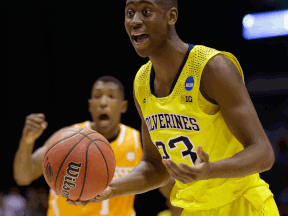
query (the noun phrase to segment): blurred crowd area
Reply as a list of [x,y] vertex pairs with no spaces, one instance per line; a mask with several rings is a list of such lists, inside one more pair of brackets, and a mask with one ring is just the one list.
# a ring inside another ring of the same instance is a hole
[[0,192],[0,215],[3,216],[39,216],[47,215],[46,214],[48,206],[48,190],[45,188],[36,188],[30,187],[23,192],[22,193],[21,188],[11,187],[8,193]]

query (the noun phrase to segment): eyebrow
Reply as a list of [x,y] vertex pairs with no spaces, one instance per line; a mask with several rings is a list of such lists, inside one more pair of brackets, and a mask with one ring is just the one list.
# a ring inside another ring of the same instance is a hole
[[[152,2],[144,0],[142,0],[138,3],[143,4],[144,3],[149,4],[154,6],[154,4]],[[134,6],[135,2],[131,1],[128,1],[126,4],[126,8],[129,4],[133,4]]]

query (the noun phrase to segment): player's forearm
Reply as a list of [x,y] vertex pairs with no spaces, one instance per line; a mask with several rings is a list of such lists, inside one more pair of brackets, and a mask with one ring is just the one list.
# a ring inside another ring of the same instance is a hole
[[113,192],[113,196],[123,196],[127,195],[140,194],[159,187],[166,185],[169,180],[170,176],[169,175],[166,171],[159,169],[157,170],[154,165],[153,165],[149,162],[145,161],[141,161],[132,171],[132,172],[125,176],[120,178],[115,179],[111,182],[110,187],[112,188]]
[[210,169],[209,174],[210,178],[232,178],[241,177],[256,173],[260,173],[269,170],[272,166],[274,162],[274,153],[271,146],[268,142],[265,149],[262,145],[254,144],[247,147],[243,150],[234,155],[233,157],[218,161],[214,162],[210,162]]
[[17,151],[14,160],[14,168],[13,172],[14,178],[17,184],[20,185],[29,185],[33,180],[33,169],[32,154],[34,145],[32,144],[26,145],[25,141],[21,140]]

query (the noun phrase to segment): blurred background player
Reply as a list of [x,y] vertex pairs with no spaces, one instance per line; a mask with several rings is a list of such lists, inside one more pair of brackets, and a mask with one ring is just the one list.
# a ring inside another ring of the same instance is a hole
[[[125,99],[124,88],[120,81],[113,77],[109,76],[105,76],[97,79],[92,88],[91,99],[89,99],[89,111],[93,121],[87,121],[72,125],[72,127],[85,127],[93,129],[102,134],[109,142],[115,154],[116,160],[116,168],[114,178],[117,178],[127,174],[139,163],[142,157],[142,150],[140,137],[138,131],[121,123],[121,114],[126,112],[128,103]],[[26,117],[25,125],[19,147],[14,160],[14,178],[19,185],[28,185],[42,175],[42,161],[47,142],[33,153],[32,153],[35,141],[40,137],[43,131],[47,126],[45,119],[44,114],[32,114]],[[54,192],[50,190],[49,202],[49,206],[47,215],[51,216],[66,215],[133,215],[135,214],[133,206],[135,196],[124,196],[83,207],[69,205],[63,197],[57,196]]]
[[[91,99],[89,99],[89,111],[93,121],[87,121],[70,126],[73,127],[85,127],[96,130],[100,133],[108,140],[111,145],[116,157],[116,168],[114,178],[117,178],[127,174],[139,163],[142,157],[142,153],[141,140],[138,131],[121,123],[121,114],[125,113],[127,109],[128,103],[125,99],[125,94],[123,85],[119,80],[111,76],[103,76],[96,80],[92,88]],[[14,177],[18,185],[28,185],[42,175],[42,161],[48,139],[44,145],[32,153],[35,142],[41,135],[47,126],[44,114],[32,114],[27,116],[21,140],[14,161]],[[48,216],[69,215],[135,215],[133,207],[135,195],[114,198],[110,200],[106,200],[101,203],[94,203],[85,207],[75,206],[69,205],[64,198],[58,196],[50,189],[49,201]],[[170,192],[175,182],[172,178],[166,187],[161,188],[160,192],[168,199],[167,206],[171,208],[165,214],[176,216],[181,209],[170,205],[169,198]],[[69,127],[66,127],[59,130],[60,131]]]

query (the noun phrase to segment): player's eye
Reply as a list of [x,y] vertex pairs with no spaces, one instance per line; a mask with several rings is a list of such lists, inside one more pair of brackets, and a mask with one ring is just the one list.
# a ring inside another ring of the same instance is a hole
[[146,16],[150,15],[151,11],[151,9],[149,8],[145,8],[142,13],[143,13],[144,16]]
[[113,94],[109,95],[110,98],[115,98],[115,95],[111,95]]
[[127,17],[130,18],[134,16],[134,13],[130,8],[127,12]]
[[96,94],[96,96],[95,94],[93,98],[99,99],[101,96],[100,94]]

